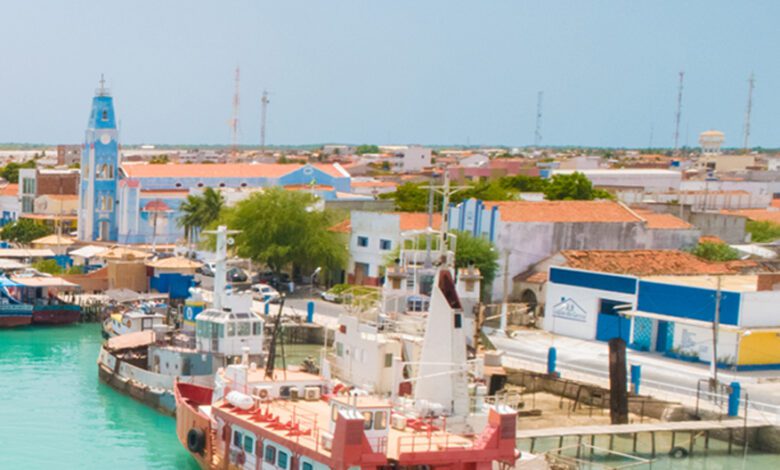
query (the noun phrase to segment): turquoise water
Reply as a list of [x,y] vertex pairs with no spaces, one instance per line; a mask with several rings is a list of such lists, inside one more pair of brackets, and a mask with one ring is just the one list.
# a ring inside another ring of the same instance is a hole
[[197,469],[196,463],[178,443],[175,432],[175,419],[160,414],[115,391],[98,380],[96,360],[101,342],[98,324],[87,324],[46,328],[34,327],[0,330],[0,450],[0,469],[173,469]]

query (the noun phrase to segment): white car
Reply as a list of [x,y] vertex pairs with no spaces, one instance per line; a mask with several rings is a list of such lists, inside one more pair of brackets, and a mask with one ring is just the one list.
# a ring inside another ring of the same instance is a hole
[[266,284],[254,284],[251,288],[253,294],[253,298],[257,300],[267,302],[274,303],[278,303],[280,300],[280,295],[278,291],[272,287]]

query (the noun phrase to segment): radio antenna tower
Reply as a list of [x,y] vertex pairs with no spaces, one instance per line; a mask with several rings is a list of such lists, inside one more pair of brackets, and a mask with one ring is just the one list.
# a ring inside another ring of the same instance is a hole
[[748,80],[749,86],[749,90],[746,110],[744,128],[744,153],[747,154],[749,150],[749,142],[751,122],[752,104],[752,99],[755,81],[754,75],[752,72]]
[[677,100],[677,105],[675,119],[674,144],[674,154],[676,155],[679,150],[679,137],[681,117],[682,103],[683,89],[684,75],[684,71],[679,71],[679,80]]
[[261,154],[265,154],[266,136],[266,127],[267,107],[270,102],[268,95],[268,93],[265,89],[262,94],[261,103],[261,123],[260,136]]
[[234,160],[238,154],[238,132],[239,118],[240,96],[240,69],[237,65],[235,72],[235,90],[233,100],[233,114],[230,121],[231,135],[231,156]]
[[534,147],[538,147],[542,140],[541,130],[542,112],[543,95],[543,91],[539,91],[537,95],[536,125],[534,135]]

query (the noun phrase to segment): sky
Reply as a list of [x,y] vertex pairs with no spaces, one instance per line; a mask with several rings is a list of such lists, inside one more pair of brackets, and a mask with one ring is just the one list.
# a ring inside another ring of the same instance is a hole
[[241,66],[239,144],[259,145],[262,89],[270,91],[266,137],[269,145],[347,143],[520,146],[533,144],[538,91],[543,91],[541,131],[543,145],[669,147],[673,144],[678,72],[686,71],[679,144],[695,145],[699,132],[713,128],[726,133],[726,146],[741,147],[750,73],[756,73],[750,145],[780,147],[780,26],[780,1],[600,0],[372,0],[163,0],[103,1],[89,0],[3,0],[0,4],[1,31],[0,52],[0,142],[81,143],[92,98],[102,72],[114,97],[123,144],[229,144],[235,68]]

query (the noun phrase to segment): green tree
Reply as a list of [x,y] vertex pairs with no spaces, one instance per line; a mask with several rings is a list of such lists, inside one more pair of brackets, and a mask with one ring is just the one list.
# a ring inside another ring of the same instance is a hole
[[336,214],[328,210],[321,211],[314,208],[316,200],[311,194],[305,192],[287,191],[277,187],[260,193],[255,193],[232,208],[224,210],[219,219],[219,224],[241,231],[235,237],[235,247],[238,255],[266,265],[277,274],[290,265],[305,272],[313,271],[317,266],[330,271],[342,269],[346,264],[348,257],[347,249],[338,234],[327,230],[338,221]]
[[376,145],[371,145],[365,144],[363,145],[359,145],[356,149],[355,153],[358,155],[369,154],[379,153],[380,151],[379,147]]
[[739,259],[739,253],[728,245],[724,243],[700,242],[692,249],[691,253],[696,256],[709,261],[729,261]]
[[503,201],[515,199],[515,191],[505,186],[498,180],[487,182],[480,182],[471,184],[469,188],[452,194],[450,201],[456,204],[470,198],[479,199],[485,201]]
[[543,178],[535,176],[518,175],[514,176],[501,178],[500,181],[501,185],[509,189],[513,189],[519,192],[544,192],[549,184],[549,181]]
[[151,158],[149,162],[151,164],[165,164],[169,163],[170,160],[168,155],[167,154],[164,154],[160,155],[156,155]]
[[770,221],[756,221],[748,220],[746,223],[746,231],[751,234],[751,241],[760,243],[771,242],[780,239],[780,224],[777,224]]
[[185,238],[189,241],[196,240],[198,232],[218,219],[224,206],[224,199],[221,193],[211,188],[206,188],[202,195],[196,196],[192,195],[188,195],[187,199],[181,204],[180,209],[181,215],[178,221],[179,225],[184,228],[185,234]]
[[481,237],[475,237],[468,232],[456,231],[457,239],[455,258],[456,268],[463,268],[473,265],[480,270],[482,276],[481,285],[481,294],[483,297],[494,280],[498,267],[498,254],[489,240]]
[[23,218],[6,225],[1,229],[0,236],[3,240],[21,244],[28,244],[32,241],[50,234],[54,232],[48,226],[36,223],[32,220]]
[[36,168],[36,164],[35,160],[29,160],[20,164],[16,162],[11,162],[1,169],[0,170],[0,175],[10,183],[19,183],[19,170],[21,169]]
[[613,199],[612,195],[603,190],[593,188],[591,181],[583,174],[578,172],[568,174],[554,174],[544,191],[546,200],[592,200],[597,198],[608,199]]
[[64,272],[63,268],[53,259],[44,259],[33,263],[32,267],[38,271],[43,273],[54,274],[52,275],[60,274]]
[[[406,183],[396,188],[396,191],[379,195],[379,199],[393,199],[395,202],[395,209],[399,211],[408,212],[427,212],[428,208],[429,193],[429,189],[421,187],[424,185],[417,183]],[[434,211],[440,211],[442,203],[442,196],[435,192],[434,197]]]

